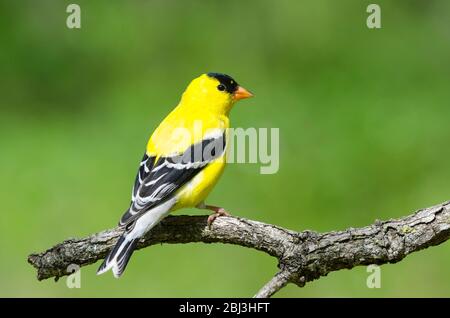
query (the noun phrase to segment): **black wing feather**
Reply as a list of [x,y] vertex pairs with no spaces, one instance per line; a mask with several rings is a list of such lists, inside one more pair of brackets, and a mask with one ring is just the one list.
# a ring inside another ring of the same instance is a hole
[[193,178],[212,161],[220,157],[225,152],[226,141],[225,132],[219,137],[211,138],[207,138],[198,143],[191,146],[185,152],[168,157],[160,157],[155,164],[155,157],[144,156],[137,174],[134,186],[132,201],[129,208],[121,218],[119,225],[124,225],[130,223],[143,213],[171,198],[174,193]]
[[136,175],[135,180],[133,187],[132,194],[132,198],[131,202],[132,204],[136,196],[138,190],[143,180],[147,178],[150,173],[152,169],[154,164],[155,158],[154,156],[150,157],[145,152],[144,155],[140,163],[140,165]]

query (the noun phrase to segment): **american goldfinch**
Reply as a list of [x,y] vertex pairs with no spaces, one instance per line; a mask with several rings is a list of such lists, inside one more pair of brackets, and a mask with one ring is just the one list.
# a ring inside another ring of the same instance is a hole
[[229,113],[236,101],[254,96],[250,92],[242,87],[230,76],[218,73],[208,73],[200,76],[192,81],[184,92],[178,105],[161,123],[150,137],[133,186],[131,204],[120,220],[119,225],[124,228],[124,232],[99,268],[96,274],[101,274],[111,269],[115,277],[121,276],[140,238],[171,212],[185,207],[195,207],[210,210],[214,212],[208,219],[209,226],[217,216],[228,215],[223,208],[205,204],[205,199],[217,182],[225,167],[226,149],[229,124]]

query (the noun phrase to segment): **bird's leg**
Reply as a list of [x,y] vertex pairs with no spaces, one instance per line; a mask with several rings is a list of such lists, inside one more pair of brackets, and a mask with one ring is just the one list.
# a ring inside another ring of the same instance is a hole
[[210,215],[209,216],[207,220],[208,227],[211,227],[212,224],[217,217],[224,216],[230,216],[230,215],[224,208],[210,205],[205,205],[205,209],[207,209],[213,211],[214,213]]
[[197,208],[201,209],[205,209],[215,212],[209,216],[207,220],[208,227],[211,227],[211,225],[217,217],[224,216],[230,216],[230,215],[224,208],[216,206],[211,205],[207,205],[203,203],[202,203],[198,205]]

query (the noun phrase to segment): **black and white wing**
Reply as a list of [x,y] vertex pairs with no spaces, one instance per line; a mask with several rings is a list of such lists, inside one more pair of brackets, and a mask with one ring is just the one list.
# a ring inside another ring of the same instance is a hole
[[221,133],[223,134],[205,138],[202,141],[191,146],[182,153],[175,154],[171,156],[156,158],[156,157],[145,154],[140,166],[135,180],[130,207],[121,218],[119,225],[123,225],[128,224],[147,211],[157,206],[173,196],[175,192],[192,179],[211,162],[219,158],[224,154],[226,145],[226,139],[225,132]]

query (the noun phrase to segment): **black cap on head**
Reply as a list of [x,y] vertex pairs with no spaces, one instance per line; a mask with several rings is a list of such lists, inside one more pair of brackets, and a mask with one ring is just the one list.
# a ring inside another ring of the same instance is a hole
[[225,87],[225,91],[226,91],[231,94],[235,92],[238,88],[238,84],[231,76],[224,74],[211,72],[206,74],[208,75],[208,76],[216,79]]

